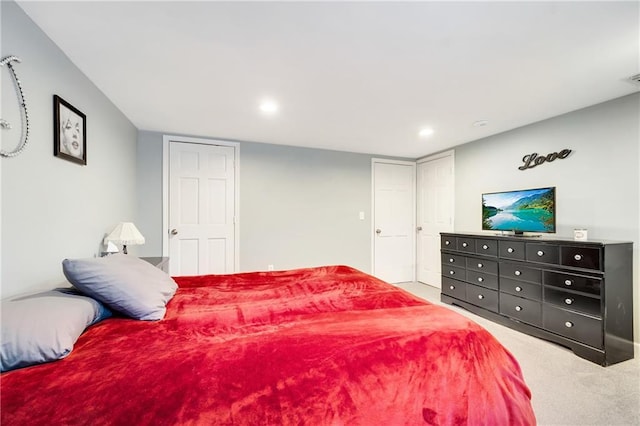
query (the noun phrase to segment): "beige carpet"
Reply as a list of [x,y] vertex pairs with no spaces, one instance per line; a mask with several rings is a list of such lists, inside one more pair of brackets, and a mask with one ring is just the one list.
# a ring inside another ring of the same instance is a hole
[[[444,304],[449,308],[471,318],[486,328],[517,358],[522,368],[525,379],[532,392],[532,402],[539,425],[629,425],[640,426],[640,354],[636,348],[635,359],[607,367],[603,367],[580,358],[564,347],[524,334],[484,319],[457,307]],[[403,283],[398,286],[426,300],[440,304],[440,289],[420,283]]]

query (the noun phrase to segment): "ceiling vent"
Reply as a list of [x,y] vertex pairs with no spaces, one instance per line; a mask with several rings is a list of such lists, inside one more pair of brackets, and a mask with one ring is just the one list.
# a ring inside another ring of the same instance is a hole
[[628,80],[632,83],[636,85],[640,85],[640,74],[636,74],[628,78]]

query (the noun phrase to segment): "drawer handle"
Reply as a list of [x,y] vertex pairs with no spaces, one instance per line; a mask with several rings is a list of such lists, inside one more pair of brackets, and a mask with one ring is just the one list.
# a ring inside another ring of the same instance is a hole
[[513,248],[509,247],[507,250],[508,253],[513,253],[515,250]]
[[515,289],[516,292],[521,292],[522,290],[523,289],[519,286],[518,285]]
[[445,243],[445,245],[450,245],[450,241],[448,240],[446,240]]
[[480,299],[480,300],[484,299],[484,295],[480,294],[479,296],[478,294],[478,299]]
[[451,270],[449,272],[450,275],[454,275],[455,273],[455,271]]
[[571,328],[575,325],[572,322],[568,321],[564,323],[565,327],[570,328]]
[[522,274],[521,271],[517,270],[514,272],[514,275],[519,276]]
[[516,305],[515,310],[519,312],[522,311],[523,308],[521,306],[517,306]]
[[544,252],[541,250],[540,249],[537,253],[538,256],[540,257],[544,256]]
[[574,254],[574,258],[577,262],[578,261],[582,260],[582,255],[578,254],[576,254],[575,256]]
[[452,258],[450,258],[449,261],[450,263],[454,263],[456,261]]
[[567,280],[564,281],[564,284],[567,286],[571,286],[573,284],[572,280],[567,279]]
[[573,304],[574,300],[575,299],[567,298],[566,297],[565,302],[568,306],[569,305]]
[[483,277],[478,277],[477,280],[479,282],[483,282],[484,281]]
[[468,245],[466,242],[463,242],[462,246],[466,248]]
[[450,287],[450,290],[454,290],[455,288],[455,286],[454,285],[450,285],[449,289]]
[[483,250],[487,250],[489,248],[488,245],[484,244],[482,247]]
[[478,265],[478,268],[483,268],[484,265],[482,263],[478,263],[477,267]]

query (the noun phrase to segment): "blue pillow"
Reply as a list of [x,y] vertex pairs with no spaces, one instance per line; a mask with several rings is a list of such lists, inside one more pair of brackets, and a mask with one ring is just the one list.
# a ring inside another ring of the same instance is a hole
[[[102,304],[92,299],[96,303],[97,307],[97,311],[96,316],[92,322],[87,326],[90,326],[110,317],[114,314],[106,307]],[[53,291],[56,291],[65,294],[86,297],[88,297],[75,288],[71,287],[66,288],[58,288]]]
[[99,258],[92,258],[71,260],[66,258],[63,262],[63,271],[68,280],[83,293],[132,318],[142,320],[159,320],[163,318],[166,312],[166,305],[177,289],[177,284],[169,275],[149,263],[134,256],[122,254],[117,254]]
[[58,289],[31,295],[17,296],[1,302],[1,340],[0,368],[2,372],[18,368],[64,358],[71,352],[78,338],[87,327],[111,316],[111,312],[100,303],[71,289]]

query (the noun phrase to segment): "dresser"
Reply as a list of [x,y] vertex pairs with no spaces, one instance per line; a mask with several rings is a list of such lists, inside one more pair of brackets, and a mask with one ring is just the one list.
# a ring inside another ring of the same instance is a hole
[[442,284],[441,300],[446,303],[460,306],[478,315],[525,333],[560,344],[571,349],[576,355],[604,366],[634,358],[633,335],[632,243],[607,241],[575,241],[571,239],[550,239],[539,237],[500,236],[487,234],[465,234],[441,233]]

